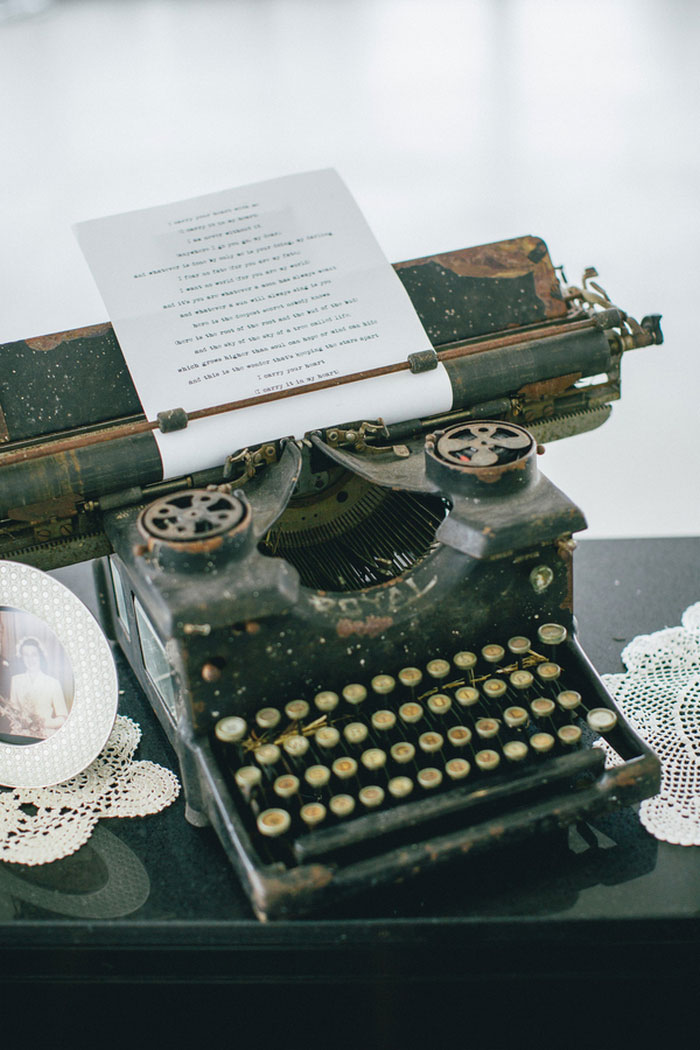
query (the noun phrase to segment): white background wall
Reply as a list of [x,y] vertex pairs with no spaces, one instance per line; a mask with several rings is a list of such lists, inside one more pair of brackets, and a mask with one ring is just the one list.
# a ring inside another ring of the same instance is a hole
[[624,397],[602,430],[549,446],[541,468],[586,510],[592,536],[696,534],[700,523],[698,428],[700,385],[700,272],[700,4],[687,0],[57,0],[41,14],[0,24],[0,342],[103,321],[107,315],[70,229],[75,221],[192,196],[293,172],[332,166],[345,178],[391,262],[534,232],[544,238],[571,281],[594,264],[612,298],[632,314],[663,312],[666,346],[633,352],[623,362]]

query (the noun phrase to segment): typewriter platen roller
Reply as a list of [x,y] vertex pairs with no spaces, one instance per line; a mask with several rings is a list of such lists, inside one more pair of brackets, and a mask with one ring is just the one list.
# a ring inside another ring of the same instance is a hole
[[[380,420],[362,420],[232,453],[222,467],[181,479],[163,480],[152,434],[129,432],[140,410],[110,328],[69,333],[0,348],[9,385],[2,393],[0,554],[47,567],[111,552],[95,566],[109,622],[178,754],[190,821],[213,824],[261,919],[297,915],[373,884],[422,872],[474,850],[651,795],[658,788],[658,762],[621,718],[575,638],[572,586],[573,534],[586,526],[582,514],[538,469],[538,444],[602,424],[620,393],[620,361],[625,350],[662,341],[656,316],[637,323],[613,305],[588,271],[580,289],[560,285],[541,239],[523,238],[399,265],[397,269],[451,378],[453,412],[385,427]],[[39,353],[49,360],[65,397],[26,385]]]

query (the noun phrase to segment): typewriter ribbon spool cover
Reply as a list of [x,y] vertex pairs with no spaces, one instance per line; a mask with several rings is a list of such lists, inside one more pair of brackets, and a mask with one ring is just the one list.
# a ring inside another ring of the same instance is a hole
[[[586,526],[581,512],[538,470],[537,442],[600,424],[619,393],[619,363],[624,350],[661,341],[657,318],[635,323],[559,283],[542,240],[528,237],[396,266],[451,381],[454,405],[450,412],[385,427],[377,419],[350,422],[240,451],[220,467],[164,482],[151,433],[130,434],[123,428],[140,414],[111,329],[57,335],[52,361],[76,375],[86,358],[111,376],[110,394],[63,406],[42,431],[7,412],[3,500],[2,555],[46,566],[106,554],[95,566],[110,633],[118,639],[178,755],[190,821],[213,825],[260,919],[299,915],[380,882],[418,873],[482,847],[576,820],[580,815],[646,797],[658,789],[658,762],[620,716],[575,638],[572,586],[573,534]],[[115,428],[114,439],[68,451],[59,444],[78,424],[85,435]],[[29,342],[0,348],[21,370],[37,352]],[[619,756],[619,764],[606,769],[602,748],[592,746],[602,734]],[[21,452],[39,445],[46,451],[39,471]]]

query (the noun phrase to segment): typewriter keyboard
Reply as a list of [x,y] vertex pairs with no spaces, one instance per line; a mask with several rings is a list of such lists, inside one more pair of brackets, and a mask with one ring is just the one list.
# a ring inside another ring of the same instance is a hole
[[[428,662],[423,666],[404,666],[394,674],[380,673],[362,682],[349,682],[337,691],[324,690],[307,699],[293,699],[281,707],[263,707],[247,720],[237,716],[222,718],[215,726],[216,745],[235,785],[250,830],[264,855],[305,861],[399,829],[410,818],[411,823],[469,807],[470,801],[484,796],[484,789],[519,777],[536,784],[546,764],[581,751],[602,761],[589,746],[594,736],[604,735],[615,745],[617,714],[609,707],[591,706],[572,684],[565,665],[567,629],[557,624],[542,624],[534,641],[522,635]],[[591,768],[592,762],[564,763],[569,773]],[[381,814],[383,819],[371,821],[371,814]]]

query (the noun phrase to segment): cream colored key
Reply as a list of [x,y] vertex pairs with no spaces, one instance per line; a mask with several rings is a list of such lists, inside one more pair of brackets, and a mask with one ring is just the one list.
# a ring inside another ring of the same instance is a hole
[[434,679],[441,680],[449,675],[451,666],[449,661],[442,659],[432,659],[426,666],[427,673]]
[[461,671],[467,671],[472,669],[476,665],[477,661],[476,654],[470,651],[460,651],[453,656],[453,661],[456,667]]
[[351,795],[345,794],[340,794],[331,797],[328,804],[331,811],[337,818],[345,818],[351,815],[355,808],[355,800]]
[[261,812],[257,819],[257,827],[261,834],[267,837],[278,837],[282,835],[289,829],[291,822],[290,814],[286,810],[279,808],[271,808]]
[[284,774],[276,779],[273,786],[275,794],[282,798],[287,798],[292,796],[298,792],[299,788],[299,780],[295,775],[289,774]]
[[398,673],[398,678],[401,684],[406,688],[413,689],[418,687],[422,681],[423,675],[421,670],[415,667],[407,667],[401,669]]
[[475,761],[478,767],[483,771],[490,772],[496,769],[500,763],[500,757],[499,753],[491,749],[483,749],[476,753],[475,757]]
[[372,689],[379,695],[387,695],[393,691],[396,684],[395,680],[391,675],[385,674],[381,674],[372,678],[371,683]]
[[273,707],[268,707],[260,709],[256,712],[255,719],[258,727],[264,730],[270,730],[276,728],[279,724],[281,720],[281,714],[279,710]]
[[429,709],[435,716],[443,716],[448,713],[452,706],[452,700],[448,695],[441,693],[436,693],[428,698],[427,703]]
[[342,695],[344,700],[354,706],[361,704],[367,698],[367,690],[363,685],[356,683],[352,683],[345,686],[342,691]]
[[297,699],[289,702],[285,705],[285,714],[290,720],[294,721],[303,720],[308,716],[310,709],[308,702],[301,699]]
[[420,786],[427,790],[431,790],[439,787],[443,779],[442,773],[439,769],[432,767],[420,769],[417,775],[417,779]]
[[247,732],[247,724],[245,720],[238,716],[231,716],[220,719],[216,724],[215,731],[216,738],[225,743],[235,743],[241,741],[245,736]]
[[305,804],[301,807],[299,815],[309,828],[314,828],[324,821],[326,817],[326,809],[324,805],[318,802],[313,802]]
[[359,800],[365,807],[370,809],[378,807],[383,803],[385,796],[384,790],[379,785],[369,785],[362,788],[358,795]]
[[322,712],[327,713],[333,711],[337,706],[339,702],[338,694],[332,691],[325,690],[316,694],[314,698],[314,702],[317,709]]

